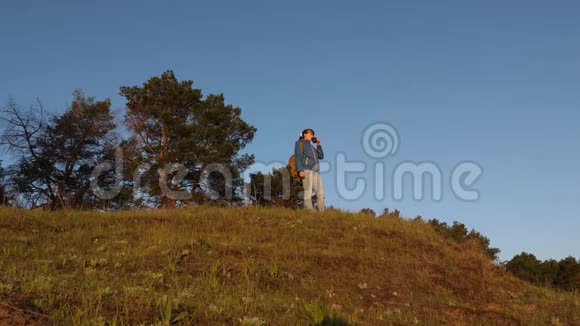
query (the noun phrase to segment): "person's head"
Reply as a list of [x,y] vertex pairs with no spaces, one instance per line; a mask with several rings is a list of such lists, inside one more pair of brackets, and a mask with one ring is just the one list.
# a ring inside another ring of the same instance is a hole
[[311,141],[311,140],[314,135],[314,131],[312,129],[308,128],[306,129],[304,129],[301,134],[300,139],[305,139],[309,141]]

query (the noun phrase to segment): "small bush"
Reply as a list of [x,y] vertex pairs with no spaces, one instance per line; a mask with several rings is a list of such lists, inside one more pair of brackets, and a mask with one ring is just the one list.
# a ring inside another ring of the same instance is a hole
[[489,239],[473,229],[470,231],[468,231],[464,224],[454,221],[452,226],[449,226],[446,222],[441,222],[436,219],[430,219],[428,222],[437,232],[445,237],[452,239],[457,242],[461,243],[467,240],[473,239],[477,241],[490,259],[497,260],[501,249],[490,247],[490,241]]
[[305,304],[304,307],[305,318],[311,326],[339,326],[348,325],[348,323],[340,316],[331,313],[329,308],[325,304],[316,302],[315,303]]

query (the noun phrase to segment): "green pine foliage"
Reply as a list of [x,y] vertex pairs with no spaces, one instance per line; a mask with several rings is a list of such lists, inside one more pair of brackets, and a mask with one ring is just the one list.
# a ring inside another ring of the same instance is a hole
[[552,259],[543,261],[538,260],[533,254],[524,252],[515,256],[510,260],[504,263],[505,268],[516,276],[522,279],[538,285],[541,285],[568,291],[575,291],[580,290],[580,261],[570,256],[558,261]]

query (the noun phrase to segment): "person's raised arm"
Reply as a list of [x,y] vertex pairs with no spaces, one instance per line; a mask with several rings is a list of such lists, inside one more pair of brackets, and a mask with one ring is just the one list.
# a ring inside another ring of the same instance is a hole
[[318,138],[316,143],[316,147],[318,159],[324,159],[324,154],[320,141],[320,139]]

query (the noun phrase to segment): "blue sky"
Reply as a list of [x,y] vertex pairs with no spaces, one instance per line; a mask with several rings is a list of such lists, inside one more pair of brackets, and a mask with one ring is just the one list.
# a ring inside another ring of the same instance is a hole
[[[323,175],[328,205],[354,210],[368,207],[380,212],[385,207],[400,209],[404,216],[434,217],[447,222],[460,221],[486,235],[502,250],[501,259],[507,259],[524,250],[543,258],[580,257],[580,149],[580,19],[580,4],[573,1],[481,1],[476,4],[463,1],[370,2],[362,3],[336,1],[276,3],[272,1],[216,1],[212,2],[104,1],[85,3],[74,1],[3,1],[0,5],[0,101],[6,102],[10,96],[26,107],[38,96],[50,112],[63,112],[75,88],[82,88],[87,95],[111,99],[122,120],[123,99],[118,94],[119,86],[139,84],[172,68],[179,79],[190,79],[206,93],[224,93],[228,102],[243,109],[243,118],[259,130],[247,150],[263,163],[287,161],[299,131],[312,127],[321,138],[329,164],[341,152],[351,161],[362,161],[371,169],[377,161],[385,164],[387,177],[400,162],[433,161],[443,172],[443,200],[431,201],[429,195],[417,202],[408,190],[402,201],[395,201],[388,187],[385,200],[376,201],[372,193],[372,171],[346,178],[352,187],[356,176],[364,178],[369,186],[362,198],[350,202],[338,196],[333,169]],[[396,128],[400,137],[399,152],[381,161],[365,155],[360,141],[365,128],[375,122],[387,122]],[[477,202],[463,202],[452,195],[448,179],[454,166],[465,160],[477,162],[485,171],[474,186],[481,195]]]

